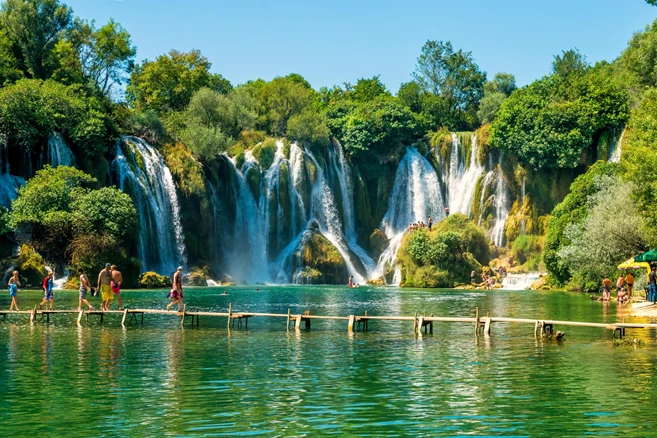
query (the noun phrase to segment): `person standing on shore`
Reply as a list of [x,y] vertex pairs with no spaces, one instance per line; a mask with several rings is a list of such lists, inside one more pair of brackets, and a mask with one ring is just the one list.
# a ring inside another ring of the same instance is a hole
[[123,311],[122,300],[120,295],[120,291],[122,282],[122,276],[121,272],[117,270],[117,266],[112,264],[111,269],[111,286],[112,290],[116,297],[118,302],[118,309]]
[[611,284],[612,284],[611,280],[610,280],[607,275],[602,282],[603,292],[603,293],[602,297],[603,301],[609,301],[610,299]]
[[79,294],[79,305],[76,311],[81,311],[83,302],[87,306],[89,310],[93,310],[93,306],[87,301],[86,296],[87,298],[87,293],[90,289],[90,283],[88,278],[81,267],[78,271],[80,283]]
[[617,294],[622,292],[625,281],[625,279],[622,274],[623,273],[619,273],[616,284],[617,290]]
[[649,275],[649,290],[648,301],[651,301],[654,305],[657,300],[657,274],[656,272],[657,268],[654,266],[652,266],[651,271]]
[[428,230],[431,231],[433,223],[433,221],[430,215],[428,218]]
[[626,281],[628,293],[627,298],[628,296],[628,300],[631,300],[632,292],[634,284],[634,278],[631,272],[628,269],[626,276]]
[[39,309],[42,309],[43,305],[49,302],[50,304],[49,310],[53,310],[54,303],[53,286],[53,278],[54,274],[53,271],[49,271],[47,276],[44,280],[42,284],[42,288],[44,291],[44,297],[42,301],[39,305]]
[[173,277],[173,286],[170,292],[169,299],[170,297],[171,301],[167,306],[167,311],[169,311],[172,305],[178,303],[178,311],[181,311],[182,307],[183,294],[182,283],[182,277],[183,267],[179,266]]
[[111,264],[107,263],[104,269],[100,271],[98,278],[97,286],[101,293],[102,305],[102,311],[109,311],[109,306],[113,298],[113,293],[110,285],[112,277],[110,268]]
[[18,275],[18,271],[14,270],[12,276],[9,280],[8,285],[11,299],[10,312],[15,308],[16,311],[20,311],[17,304],[17,290],[20,285],[20,281]]

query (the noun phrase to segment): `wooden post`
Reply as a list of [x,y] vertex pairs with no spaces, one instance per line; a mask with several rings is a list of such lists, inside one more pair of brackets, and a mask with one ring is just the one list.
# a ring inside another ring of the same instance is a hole
[[232,314],[232,303],[229,303],[228,318],[228,322],[227,326],[228,330],[230,330]]
[[418,328],[417,332],[421,334],[422,332],[422,328],[424,324],[424,316],[420,316],[418,320],[417,321],[417,328]]
[[296,331],[300,331],[301,325],[302,315],[300,314],[299,313],[296,317],[295,325],[295,329]]
[[[366,319],[365,322],[365,331],[368,331],[368,323],[369,319]],[[365,311],[365,317],[369,316],[368,315],[368,311]]]
[[417,331],[418,315],[417,311],[414,316],[414,327],[413,329],[415,334]]
[[491,322],[491,318],[487,316],[484,321],[485,321],[484,332],[485,335],[490,335]]
[[289,331],[289,327],[291,315],[291,310],[292,309],[288,308],[287,317],[287,321],[286,330]]
[[[307,329],[307,330],[311,328],[311,323],[310,319],[305,319],[305,329]],[[310,310],[306,310],[304,313],[305,313],[305,316],[310,316]]]
[[348,331],[349,333],[353,333],[354,330],[353,329],[355,319],[355,315],[349,315],[348,324]]
[[77,324],[80,324],[81,322],[82,317],[84,313],[85,312],[81,310],[78,315],[77,322]]
[[125,308],[121,324],[123,325],[121,326],[125,326],[126,319],[128,314],[128,308]]
[[30,315],[30,323],[33,324],[35,320],[36,314],[36,312],[37,306],[35,305],[31,314]]
[[477,306],[476,310],[475,321],[475,334],[478,334],[479,330],[479,309]]
[[[430,334],[433,334],[433,321],[430,321],[429,326],[429,330]],[[432,314],[431,312],[430,317],[433,317],[433,313]]]
[[181,327],[184,327],[185,316],[186,312],[186,302],[183,306],[183,310],[181,320]]
[[100,322],[102,325],[104,318],[104,313],[103,311],[100,315]]

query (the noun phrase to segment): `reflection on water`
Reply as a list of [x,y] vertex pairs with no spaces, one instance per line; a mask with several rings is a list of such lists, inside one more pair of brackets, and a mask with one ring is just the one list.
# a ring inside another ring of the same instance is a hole
[[[643,341],[639,346],[613,344],[610,331],[568,326],[564,343],[534,339],[532,325],[494,324],[491,336],[476,336],[471,324],[434,324],[434,334],[413,334],[412,323],[371,321],[369,333],[348,334],[346,321],[314,321],[310,331],[285,331],[285,319],[253,319],[248,330],[226,330],[226,319],[200,318],[200,327],[181,328],[177,318],[146,315],[144,324],[121,328],[119,315],[108,316],[103,327],[94,319],[77,326],[74,316],[58,315],[30,327],[28,319],[14,315],[0,325],[0,402],[3,408],[3,436],[32,434],[89,436],[108,435],[209,435],[252,434],[310,436],[329,434],[350,435],[512,435],[517,436],[650,435],[655,427],[657,346],[652,331],[628,332]],[[235,310],[284,313],[310,310],[312,314],[415,314],[473,316],[478,306],[481,313],[501,316],[611,322],[624,318],[615,304],[592,302],[588,297],[555,292],[403,291],[392,289],[294,288],[261,288],[260,293],[247,287],[230,289],[227,298],[214,289],[190,290],[186,295],[189,305],[224,312],[231,301]],[[126,292],[124,300],[132,307],[164,307],[163,292]],[[59,292],[58,305],[74,307],[76,296]],[[39,299],[38,294],[23,293],[26,304]],[[0,306],[10,305],[3,295]]]

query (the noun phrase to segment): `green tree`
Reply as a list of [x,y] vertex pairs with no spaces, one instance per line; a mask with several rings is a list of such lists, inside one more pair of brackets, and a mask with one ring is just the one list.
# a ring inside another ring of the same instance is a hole
[[194,93],[203,88],[210,88],[224,93],[229,86],[223,78],[210,72],[211,64],[197,49],[189,52],[180,52],[173,50],[167,54],[159,56],[155,61],[145,61],[140,65],[136,66],[131,75],[126,92],[128,102],[139,110],[153,109],[161,114],[166,112],[183,110],[189,103]]
[[368,79],[362,78],[358,80],[356,84],[350,91],[349,96],[356,101],[363,102],[371,101],[382,95],[390,95],[385,86],[380,80],[378,75]]
[[563,200],[553,211],[549,221],[543,256],[547,269],[554,281],[558,284],[565,284],[572,276],[573,272],[568,264],[564,263],[559,254],[562,248],[572,244],[569,236],[566,232],[567,228],[581,224],[588,215],[591,207],[590,201],[602,188],[601,182],[617,177],[619,170],[619,165],[600,161],[589,168],[587,172],[576,179],[571,185],[569,194]]
[[490,93],[502,93],[507,97],[511,95],[517,88],[515,79],[514,75],[507,73],[497,72],[492,80],[488,81],[484,84],[484,90],[485,94]]
[[416,69],[413,75],[418,84],[426,91],[446,98],[449,103],[450,110],[456,112],[473,112],[476,108],[483,95],[483,86],[486,80],[486,73],[481,71],[475,62],[471,52],[465,52],[461,50],[455,51],[451,42],[433,41],[427,41],[422,48],[422,52],[417,61]]
[[597,69],[592,69],[585,74],[572,76],[570,80],[565,80],[555,74],[541,79],[515,92],[505,100],[496,116],[491,128],[490,144],[517,156],[520,162],[533,168],[574,168],[579,162],[583,151],[593,143],[594,135],[602,130],[622,125],[628,118],[628,94],[611,79]]
[[87,97],[78,86],[66,86],[51,80],[43,81],[31,79],[22,79],[13,85],[0,89],[0,129],[5,137],[6,145],[11,148],[18,147],[28,152],[46,143],[49,136],[54,132],[59,132],[74,143],[82,152],[90,154],[106,151],[114,134],[111,123],[97,99]]
[[[21,188],[17,198],[13,201],[10,223],[21,242],[31,245],[41,253],[60,261],[72,262],[74,266],[99,267],[101,260],[121,260],[126,262],[128,255],[127,251],[134,236],[138,215],[130,197],[116,188],[110,187],[93,190],[89,187],[97,181],[82,171],[69,167],[52,168],[47,166],[42,169]],[[112,214],[106,214],[111,207]]]
[[314,111],[307,109],[301,113],[293,116],[288,120],[287,133],[289,137],[303,144],[322,147],[327,145],[330,141],[330,132],[326,124],[323,116]]
[[477,114],[482,124],[492,123],[499,110],[506,99],[506,95],[504,93],[496,92],[490,93],[486,92],[480,103],[479,110],[478,108]]
[[6,0],[2,7],[0,15],[0,21],[10,40],[19,49],[29,73],[33,77],[39,79],[48,79],[55,66],[53,51],[59,40],[63,38],[65,32],[71,25],[73,18],[72,9],[56,0]]
[[552,64],[552,73],[557,76],[564,79],[572,79],[572,75],[579,76],[584,74],[589,67],[589,65],[584,55],[580,53],[578,49],[571,49],[566,51],[562,51],[562,55],[556,55]]
[[422,111],[422,90],[419,84],[415,81],[411,81],[401,85],[398,91],[397,96],[403,104],[414,112],[419,113]]
[[102,95],[109,96],[114,86],[123,84],[127,74],[133,69],[136,52],[136,47],[132,46],[130,34],[119,24],[112,19],[108,23],[97,30],[94,22],[88,23],[77,19],[67,38],[59,42],[55,50],[58,56],[60,67],[54,76],[61,80],[72,83],[78,82],[88,84]]

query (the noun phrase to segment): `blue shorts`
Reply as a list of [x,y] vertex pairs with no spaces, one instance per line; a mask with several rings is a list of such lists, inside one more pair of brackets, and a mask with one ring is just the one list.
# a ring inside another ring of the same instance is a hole
[[16,284],[12,284],[9,286],[10,296],[14,297],[17,296],[17,286]]
[[46,300],[50,300],[53,299],[53,291],[51,290],[49,291],[45,291],[44,296]]

